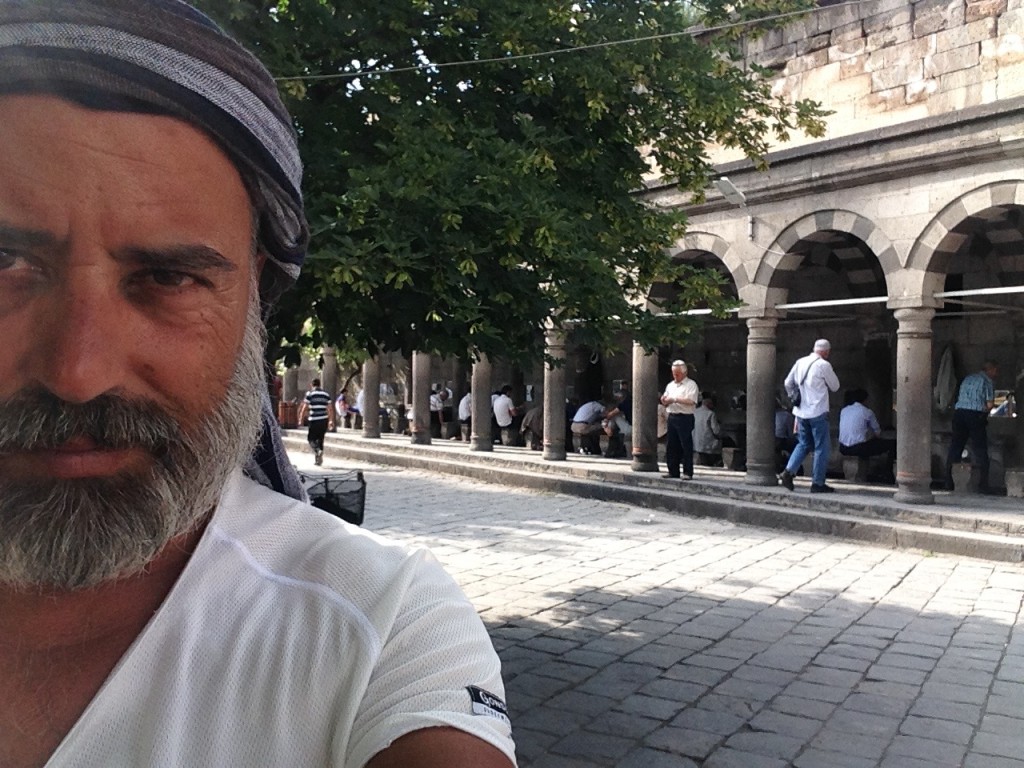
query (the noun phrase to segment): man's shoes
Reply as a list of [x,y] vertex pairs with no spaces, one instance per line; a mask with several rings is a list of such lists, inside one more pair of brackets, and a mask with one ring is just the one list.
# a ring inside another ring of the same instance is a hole
[[315,465],[320,466],[323,462],[323,451],[315,451]]
[[832,493],[836,490],[832,487],[824,484],[820,485],[812,484],[810,487],[810,493]]
[[668,473],[670,474],[662,474],[663,479],[664,478],[671,479],[680,479],[680,476],[676,474],[672,474]]
[[691,474],[684,474],[683,477],[683,479],[687,480],[691,480],[693,479],[693,475]]
[[794,490],[793,475],[786,470],[784,470],[778,477],[780,484],[788,490],[793,491]]

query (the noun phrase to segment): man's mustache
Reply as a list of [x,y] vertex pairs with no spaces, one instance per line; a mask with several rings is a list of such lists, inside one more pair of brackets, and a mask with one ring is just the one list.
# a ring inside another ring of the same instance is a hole
[[6,453],[54,449],[74,438],[89,437],[100,448],[112,449],[143,448],[157,456],[163,456],[169,444],[188,440],[176,420],[163,408],[152,401],[106,394],[80,404],[66,402],[44,390],[27,390],[0,402],[0,454]]

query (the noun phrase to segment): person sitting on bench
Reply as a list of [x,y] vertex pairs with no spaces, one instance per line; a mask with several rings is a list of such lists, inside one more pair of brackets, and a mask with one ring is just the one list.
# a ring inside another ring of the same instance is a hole
[[891,482],[895,479],[892,468],[895,461],[896,440],[881,437],[881,428],[875,413],[864,404],[868,398],[868,392],[862,388],[854,388],[846,392],[846,406],[840,411],[839,442],[839,450],[842,455],[867,459],[874,456],[886,455],[886,480]]

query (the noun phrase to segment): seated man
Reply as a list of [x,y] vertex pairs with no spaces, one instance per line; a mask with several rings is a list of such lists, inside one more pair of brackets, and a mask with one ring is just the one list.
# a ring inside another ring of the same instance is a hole
[[311,507],[281,446],[263,374],[264,311],[299,274],[308,234],[299,186],[301,167],[294,129],[271,76],[258,61],[195,9],[176,0],[0,0],[0,331],[5,339],[0,358],[0,765],[96,768],[147,766],[512,768],[514,753],[497,658],[474,607],[428,552],[409,552]]
[[579,437],[579,453],[586,455],[600,455],[600,435],[603,429],[602,424],[606,410],[604,404],[597,400],[593,400],[584,403],[576,412],[572,418],[571,427],[572,433]]
[[603,426],[605,433],[609,436],[608,445],[604,455],[608,458],[628,458],[624,440],[632,435],[631,421],[632,417],[632,399],[627,389],[623,388],[614,393],[616,403],[606,411]]
[[527,446],[532,450],[539,451],[543,449],[543,438],[544,420],[543,401],[539,401],[537,405],[527,411],[523,418],[520,429]]
[[846,392],[846,406],[840,411],[839,440],[839,447],[841,455],[865,458],[882,455],[886,456],[885,480],[891,482],[896,479],[892,469],[895,461],[896,440],[881,438],[881,428],[875,414],[864,405],[869,395],[863,388],[855,388]]

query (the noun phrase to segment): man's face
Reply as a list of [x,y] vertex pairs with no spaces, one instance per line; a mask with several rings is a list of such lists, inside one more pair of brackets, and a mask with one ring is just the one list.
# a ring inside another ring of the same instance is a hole
[[673,377],[676,382],[680,382],[686,377],[687,373],[687,368],[684,366],[673,366],[672,371]]
[[213,505],[226,476],[250,450],[258,424],[260,326],[255,311],[251,208],[243,182],[226,156],[200,132],[171,118],[92,111],[49,97],[0,97],[0,308],[0,527],[0,583],[82,587],[143,566],[168,540],[189,530]]

